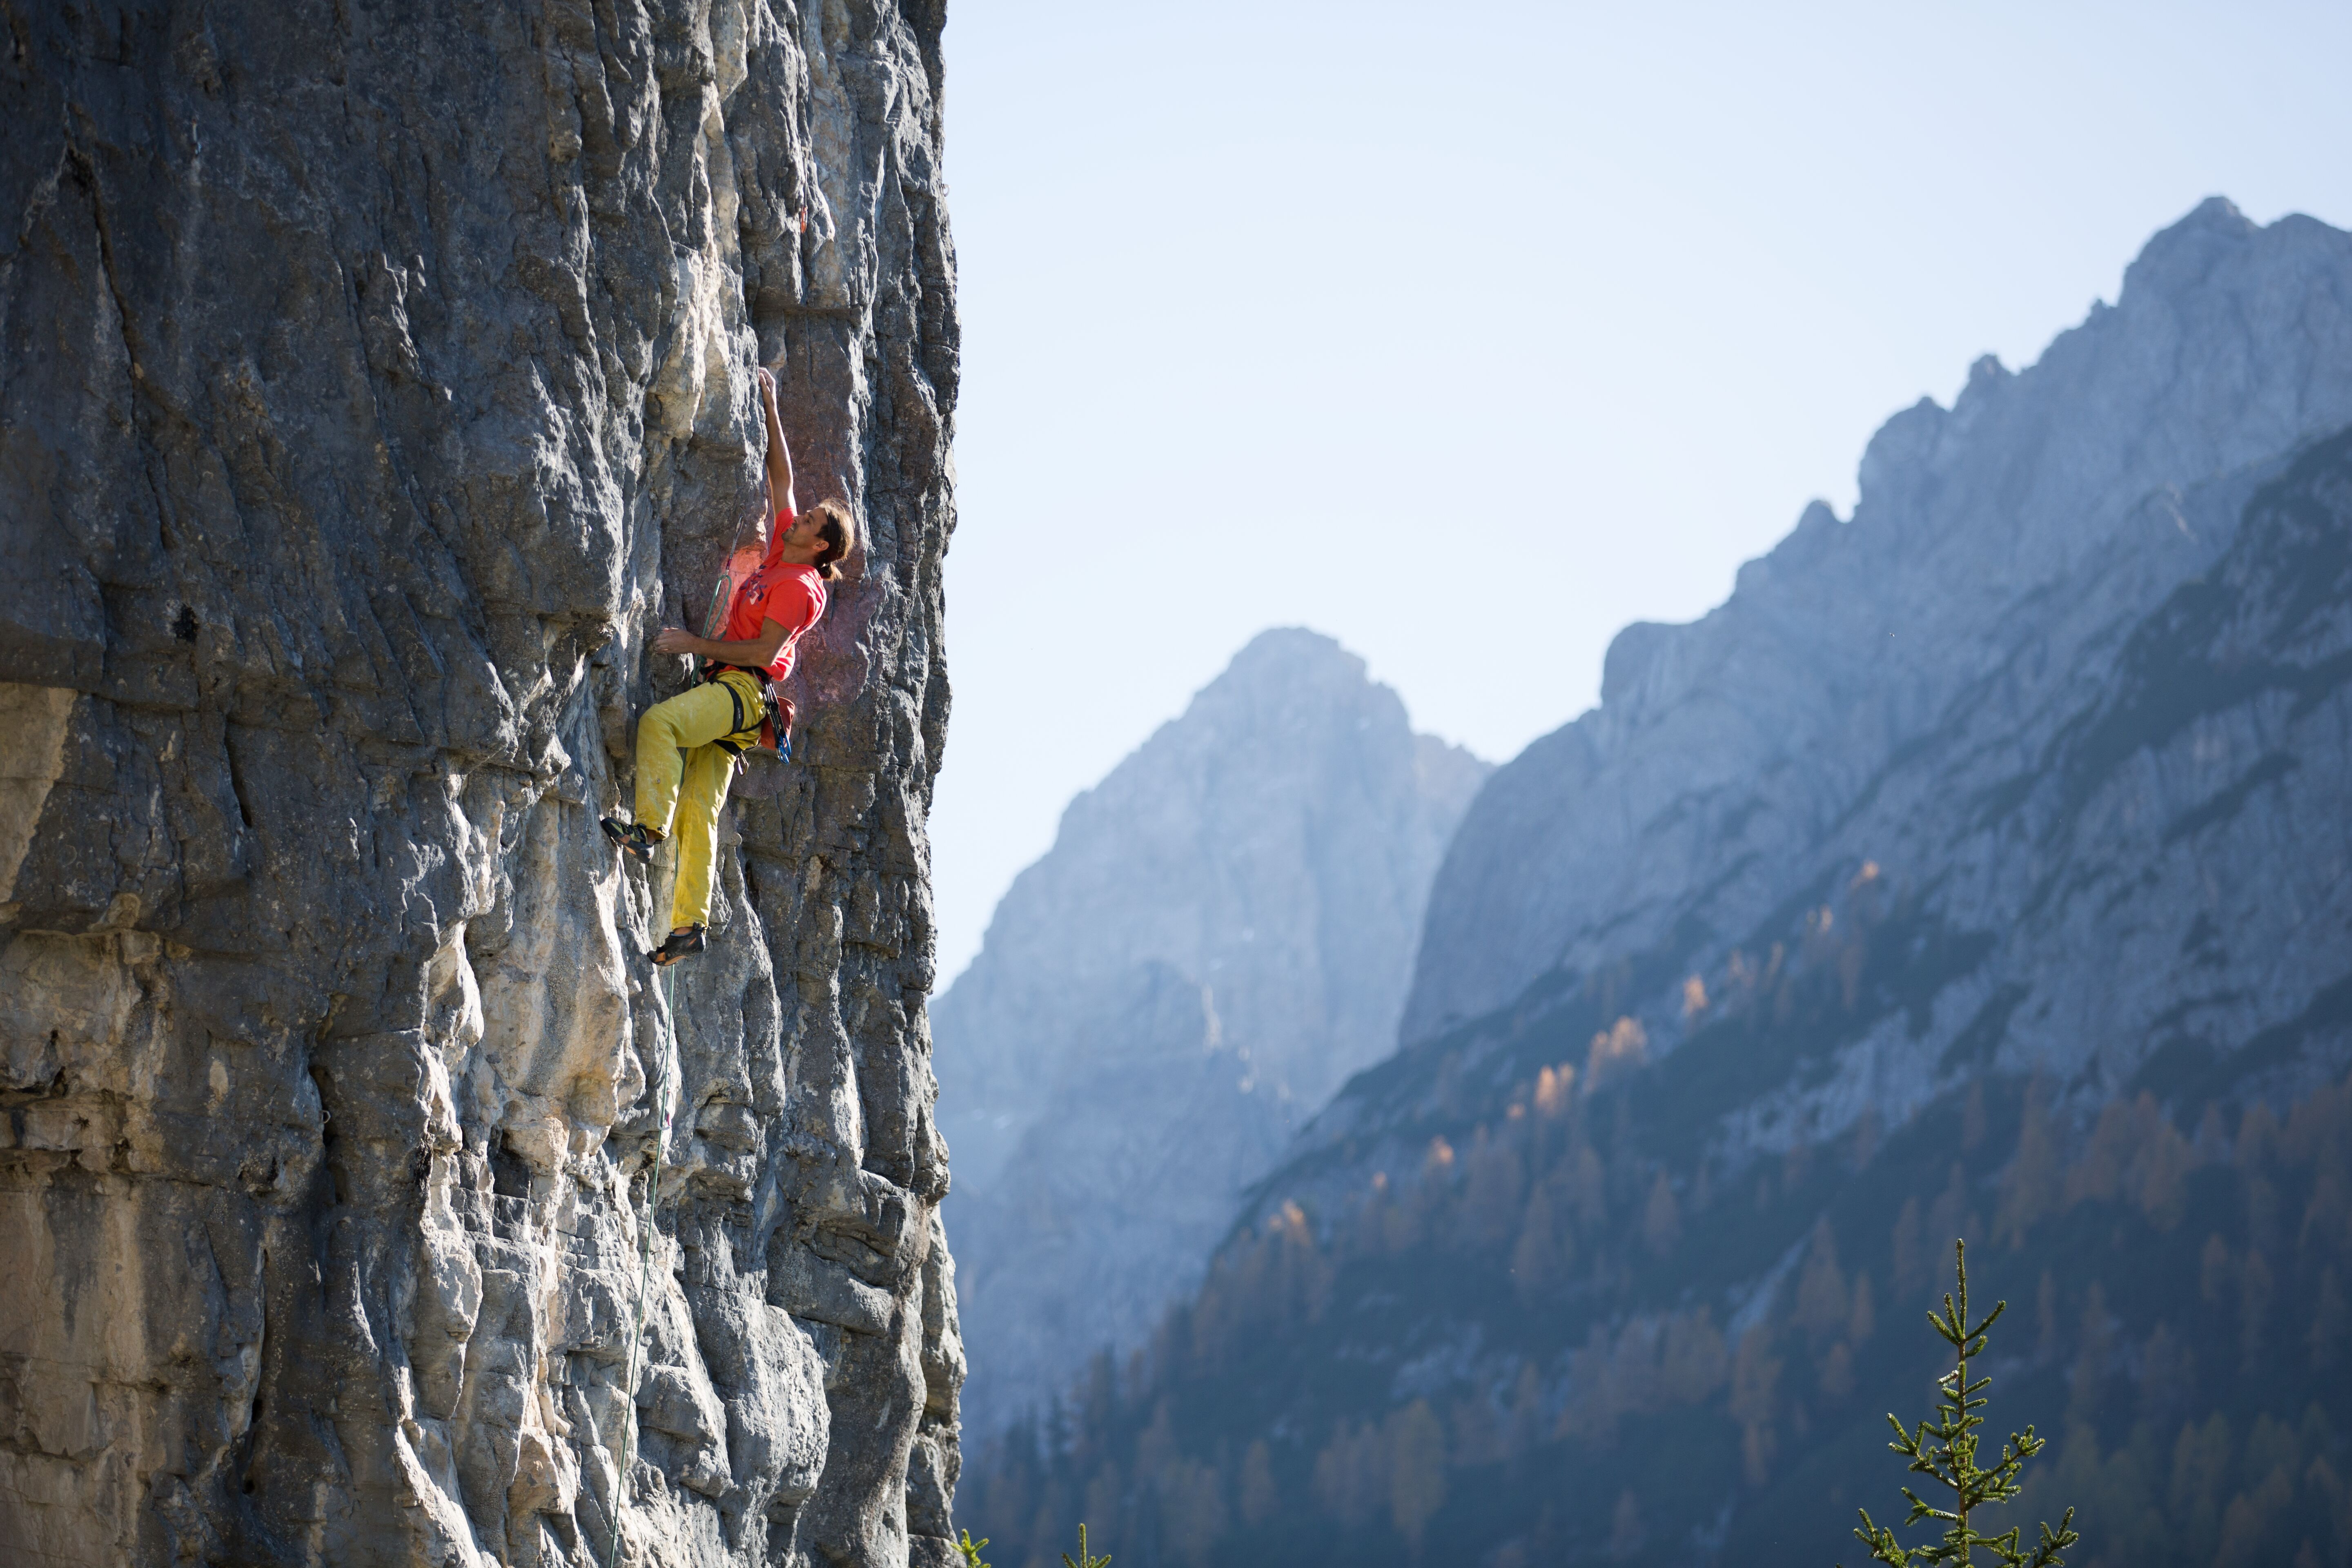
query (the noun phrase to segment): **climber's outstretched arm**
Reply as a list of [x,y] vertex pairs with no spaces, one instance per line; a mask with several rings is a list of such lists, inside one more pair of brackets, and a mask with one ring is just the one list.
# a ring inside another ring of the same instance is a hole
[[680,628],[666,627],[654,638],[653,648],[658,654],[689,655],[711,661],[753,669],[763,668],[772,660],[789,632],[782,623],[772,618],[764,620],[757,637],[738,641],[715,641],[697,637]]
[[763,366],[757,372],[767,437],[766,466],[769,488],[769,511],[772,518],[778,512],[797,513],[793,492],[793,471],[788,444],[782,427],[778,408],[775,379]]

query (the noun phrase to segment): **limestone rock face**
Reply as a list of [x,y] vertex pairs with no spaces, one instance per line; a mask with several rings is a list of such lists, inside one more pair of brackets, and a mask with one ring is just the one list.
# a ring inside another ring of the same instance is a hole
[[[25,9],[0,68],[0,1555],[61,1563],[604,1564],[663,1564],[945,1563],[961,1364],[924,1013],[932,968],[924,822],[947,720],[938,571],[949,531],[957,332],[940,173],[940,7],[928,4],[211,5],[132,3]],[[627,797],[634,715],[684,678],[646,647],[658,626],[699,619],[715,566],[761,504],[754,364],[780,359],[803,501],[839,492],[863,518],[868,549],[802,658],[800,752],[780,794],[730,809],[709,952],[662,998],[635,953],[665,915],[668,870],[618,869],[595,817]],[[634,1409],[624,1385],[638,1318],[641,1242],[651,1257]]]
[[1271,1164],[1292,1125],[1390,1047],[1427,885],[1448,837],[1487,768],[1467,752],[1412,731],[1396,694],[1367,679],[1362,662],[1321,635],[1290,628],[1261,634],[1192,704],[1066,810],[1054,849],[1021,875],[996,910],[981,953],[936,1008],[942,1124],[958,1152],[958,1188],[948,1210],[963,1270],[964,1322],[974,1352],[971,1422],[992,1426],[1066,1389],[1094,1351],[1131,1345],[1202,1264],[1244,1188]]

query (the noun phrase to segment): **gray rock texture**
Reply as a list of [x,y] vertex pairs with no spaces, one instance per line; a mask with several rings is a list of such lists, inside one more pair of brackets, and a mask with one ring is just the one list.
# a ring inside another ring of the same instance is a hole
[[[0,1557],[43,1563],[603,1564],[617,1511],[623,1563],[945,1563],[961,1370],[924,1007],[932,971],[924,822],[949,706],[939,643],[958,338],[940,176],[940,7],[923,4],[226,4],[19,7],[0,67]],[[761,489],[753,364],[780,358],[803,500],[844,492],[865,520],[869,548],[803,658],[801,754],[780,795],[732,809],[710,952],[676,986],[677,1060],[662,1093],[666,1007],[637,958],[668,874],[618,870],[594,820],[627,794],[634,714],[683,679],[646,641],[690,615]],[[623,1391],[649,1213],[652,1279],[634,1409]],[[646,1176],[664,1120],[675,1118],[657,1192]]]
[[1423,901],[1444,845],[1487,768],[1467,752],[1412,731],[1398,696],[1368,679],[1361,661],[1322,635],[1291,628],[1261,634],[1187,708],[1066,811],[1054,848],[1020,876],[993,915],[982,951],[936,1006],[941,1124],[957,1150],[957,1193],[947,1206],[961,1267],[965,1333],[976,1351],[968,1405],[974,1428],[994,1426],[1067,1389],[1092,1352],[1133,1346],[1174,1293],[1194,1280],[1245,1187],[1269,1166],[1294,1124],[1391,1047]]

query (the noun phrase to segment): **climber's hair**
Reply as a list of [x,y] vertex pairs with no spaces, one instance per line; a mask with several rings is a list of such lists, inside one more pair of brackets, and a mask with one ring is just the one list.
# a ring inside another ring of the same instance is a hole
[[817,530],[824,547],[813,563],[821,577],[828,582],[838,581],[842,575],[839,564],[849,554],[856,537],[855,523],[845,504],[839,500],[828,499],[814,503],[810,510],[824,520]]

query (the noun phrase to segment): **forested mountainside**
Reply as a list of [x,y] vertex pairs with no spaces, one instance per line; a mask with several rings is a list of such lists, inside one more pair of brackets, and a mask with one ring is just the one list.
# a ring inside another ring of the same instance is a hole
[[1602,706],[1496,772],[1465,818],[1433,895],[1401,1051],[1352,1080],[1253,1194],[1202,1288],[1134,1359],[1099,1363],[1059,1412],[969,1469],[958,1517],[996,1538],[1003,1563],[1034,1563],[1080,1518],[1132,1568],[1168,1563],[1853,1563],[1854,1506],[1901,1513],[1883,1412],[1925,1416],[1941,1350],[1920,1316],[1964,1236],[1977,1292],[2012,1302],[1990,1359],[1996,1422],[2056,1436],[2012,1523],[2079,1506],[2079,1564],[2343,1564],[2352,1553],[2352,1395],[2345,1298],[2352,1270],[2352,237],[2300,218],[2260,229],[2214,202],[2150,242],[2122,292],[2021,374],[1982,363],[1954,407],[1908,410],[1873,440],[1852,521],[1817,508],[1697,626],[1630,628],[1612,650]]
[[1487,769],[1465,752],[1412,731],[1402,702],[1333,640],[1298,628],[1255,637],[1188,707],[1066,810],[1054,848],[1022,874],[993,916],[982,952],[934,1008],[941,1127],[956,1154],[956,1184],[945,1211],[959,1258],[959,1298],[972,1370],[961,1403],[967,1429],[991,1431],[1053,1399],[1098,1348],[1132,1349],[1179,1292],[1194,1285],[1247,1187],[1274,1165],[1288,1135],[1349,1077],[1391,1048],[1425,895],[1444,845]]
[[[934,978],[925,822],[948,717],[940,573],[950,527],[958,329],[940,161],[942,8],[925,0],[799,8],[669,0],[626,5],[116,1],[11,7],[0,89],[0,1559],[13,1564],[553,1566],[949,1563],[959,1351],[923,1006]],[[620,865],[596,818],[628,796],[633,721],[685,673],[649,648],[657,628],[698,617],[740,525],[765,510],[755,365],[777,365],[803,502],[845,495],[867,539],[794,672],[800,754],[780,794],[737,803],[722,833],[710,949],[658,991],[642,960],[673,868]]]

